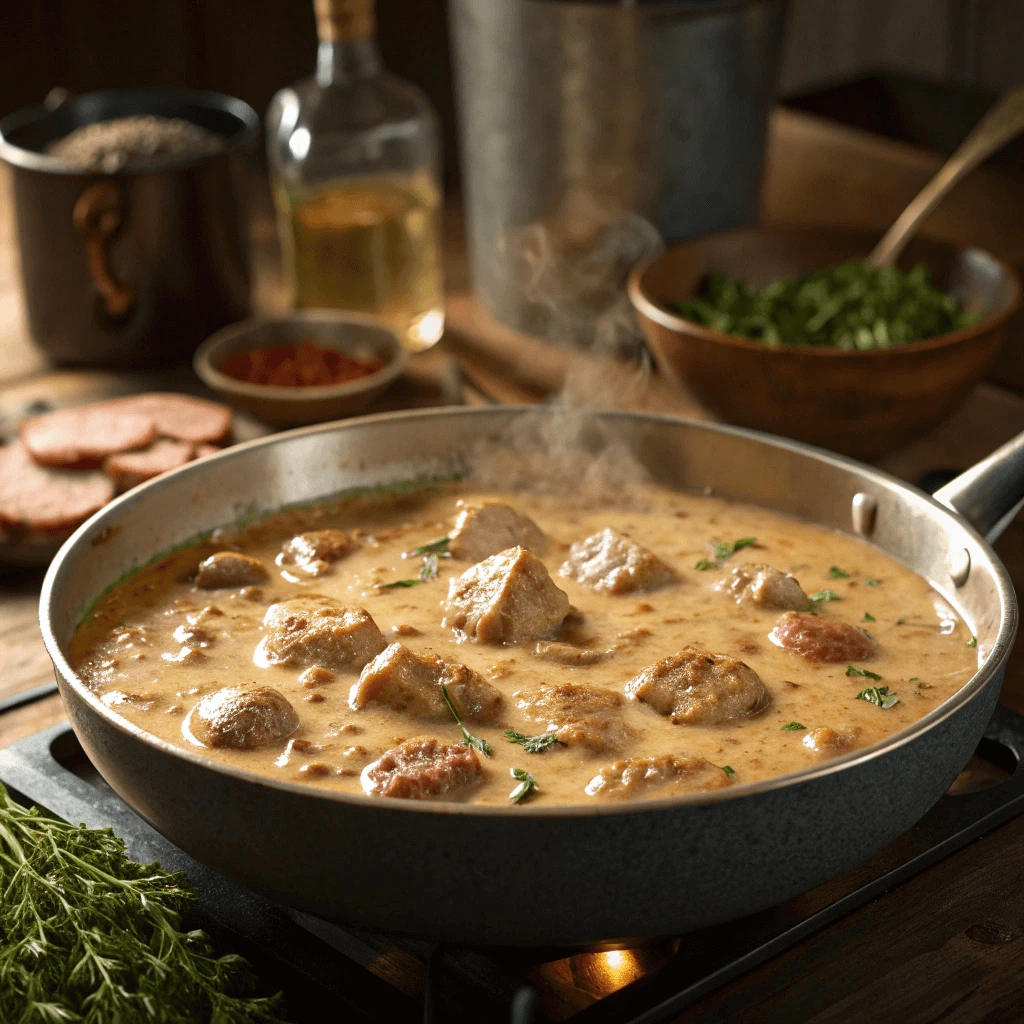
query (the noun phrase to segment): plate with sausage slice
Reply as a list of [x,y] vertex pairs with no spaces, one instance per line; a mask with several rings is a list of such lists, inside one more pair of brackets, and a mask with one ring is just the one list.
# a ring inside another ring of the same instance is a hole
[[201,398],[173,392],[152,392],[115,398],[41,412],[39,402],[30,404],[27,411],[39,413],[22,418],[8,412],[8,419],[20,419],[20,423],[7,422],[7,443],[0,447],[0,566],[44,566],[74,529],[123,491],[235,442],[264,432],[249,421],[242,422],[227,406]]

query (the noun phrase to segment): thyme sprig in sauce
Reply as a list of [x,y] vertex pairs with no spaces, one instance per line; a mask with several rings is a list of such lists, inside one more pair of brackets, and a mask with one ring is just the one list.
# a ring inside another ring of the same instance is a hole
[[473,735],[465,726],[451,698],[446,685],[440,684],[443,697],[461,732],[463,744],[477,750],[488,757],[493,757],[493,749],[486,739]]
[[547,732],[533,737],[529,737],[512,729],[507,729],[503,735],[508,742],[521,745],[527,753],[540,753],[556,745],[566,745],[554,732]]
[[164,1024],[269,1024],[280,1021],[280,997],[249,998],[255,980],[247,964],[238,956],[216,956],[205,933],[180,931],[180,914],[196,897],[181,875],[165,872],[157,865],[141,865],[126,857],[124,843],[110,831],[81,828],[20,806],[0,787],[0,1017],[4,1022],[39,1022],[43,1024],[100,1024],[142,1021]]

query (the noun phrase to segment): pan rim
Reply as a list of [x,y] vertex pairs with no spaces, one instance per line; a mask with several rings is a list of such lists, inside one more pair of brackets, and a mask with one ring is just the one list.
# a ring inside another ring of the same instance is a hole
[[361,809],[416,814],[482,817],[576,818],[597,815],[651,814],[685,808],[710,806],[734,799],[765,795],[784,788],[809,783],[868,762],[917,740],[974,700],[994,681],[1006,662],[1017,630],[1018,604],[1007,570],[989,544],[966,520],[924,492],[880,469],[808,444],[754,430],[659,413],[624,410],[576,410],[583,415],[662,423],[733,435],[787,450],[871,476],[879,483],[905,491],[952,519],[984,552],[995,581],[1000,605],[1000,628],[986,659],[970,679],[945,702],[902,730],[871,745],[830,760],[759,781],[736,784],[721,790],[624,802],[557,806],[468,804],[439,801],[392,800],[328,790],[266,776],[252,771],[221,763],[153,735],[106,706],[73,671],[54,632],[50,614],[66,565],[89,536],[105,527],[107,518],[129,509],[152,488],[166,486],[171,479],[257,447],[286,442],[291,439],[398,420],[455,416],[552,415],[552,407],[513,405],[494,407],[443,407],[372,414],[285,431],[239,444],[198,462],[188,464],[130,490],[100,510],[67,539],[48,568],[40,593],[39,620],[45,648],[52,662],[63,699],[67,688],[107,724],[162,753],[239,781],[311,800],[320,800]]

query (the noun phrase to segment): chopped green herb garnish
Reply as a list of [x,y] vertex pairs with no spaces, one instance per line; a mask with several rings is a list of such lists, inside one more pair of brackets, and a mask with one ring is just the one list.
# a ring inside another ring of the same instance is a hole
[[523,769],[515,768],[511,768],[510,773],[519,783],[509,795],[510,799],[514,804],[518,804],[533,792],[537,791],[537,782],[533,775]]
[[851,350],[887,349],[963,329],[977,322],[980,317],[964,312],[954,299],[932,284],[930,270],[922,263],[907,271],[897,267],[872,267],[862,260],[852,260],[769,285],[753,289],[714,270],[705,276],[698,297],[675,304],[681,316],[711,329],[760,341],[767,345],[817,346]]
[[815,603],[837,601],[841,601],[842,597],[831,590],[827,589],[823,589],[813,594],[809,595],[808,600]]
[[882,581],[872,578],[865,579],[865,584],[868,586],[875,587],[881,585]]
[[446,536],[437,539],[418,546],[406,555],[406,557],[416,557],[426,555],[433,553],[447,553],[451,538]]
[[198,1020],[223,1024],[269,1024],[281,1021],[280,997],[248,998],[255,980],[248,965],[236,955],[217,957],[207,936],[201,931],[182,932],[180,915],[196,900],[182,873],[170,874],[155,864],[142,865],[126,857],[124,843],[110,830],[85,829],[20,806],[0,785],[0,1020],[54,1024],[158,1021],[162,1024],[195,1024]]
[[969,641],[967,642],[967,646],[973,648],[977,646],[977,640],[976,636],[972,635]]
[[919,677],[912,677],[908,680],[911,682],[915,682],[919,681]]
[[424,556],[424,560],[419,575],[419,581],[427,581],[436,578],[438,574],[438,554],[434,553],[430,553]]
[[901,618],[897,619],[895,624],[898,625],[902,625],[906,623],[906,619],[904,618]]
[[547,732],[533,737],[529,737],[512,729],[507,729],[504,734],[505,739],[511,743],[520,744],[527,753],[540,753],[556,745],[565,745],[554,732]]
[[868,622],[872,622],[876,621],[876,618],[868,612],[864,613],[863,621]]
[[850,578],[850,573],[835,565],[833,565],[829,570],[829,576],[834,579],[845,578]]
[[462,743],[476,750],[491,758],[493,752],[488,740],[472,735],[464,725],[457,711],[451,698],[446,685],[442,683],[441,687],[442,695],[462,734]]
[[715,545],[713,562],[703,558],[696,563],[695,568],[701,571],[708,570],[719,566],[734,554],[742,549],[756,544],[758,540],[754,537],[739,538],[732,543],[720,542]]
[[794,721],[792,721],[781,727],[781,731],[791,731],[804,730],[806,727],[801,723]]
[[881,676],[871,671],[856,667],[852,665],[848,665],[845,673],[847,677],[851,677],[855,676],[868,678],[877,681],[882,680]]
[[735,770],[731,766],[727,765],[722,767],[722,769],[727,775],[731,776],[736,774]]
[[416,578],[418,579],[406,579],[394,581],[384,584],[377,584],[377,589],[405,588],[414,586],[422,582],[422,579]]
[[888,686],[870,688],[860,691],[857,695],[857,699],[862,699],[879,707],[885,709],[889,709],[899,702],[899,699],[895,692],[890,692]]

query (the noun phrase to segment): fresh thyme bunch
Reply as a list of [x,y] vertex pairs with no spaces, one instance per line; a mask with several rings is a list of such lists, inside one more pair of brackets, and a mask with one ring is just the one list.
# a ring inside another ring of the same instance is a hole
[[280,997],[248,998],[255,980],[246,962],[237,956],[216,957],[205,933],[179,931],[180,911],[196,897],[180,875],[167,873],[155,865],[141,865],[126,857],[124,843],[109,830],[88,830],[21,807],[0,784],[0,1020],[9,1024],[278,1024]]

